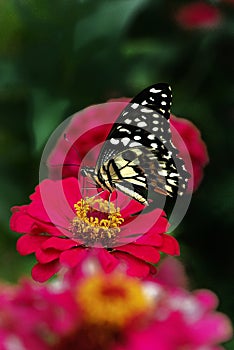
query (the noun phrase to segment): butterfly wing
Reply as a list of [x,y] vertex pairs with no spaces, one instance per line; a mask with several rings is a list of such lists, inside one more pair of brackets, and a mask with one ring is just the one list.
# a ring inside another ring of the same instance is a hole
[[[110,177],[117,188],[123,192],[143,203],[143,200],[139,200],[140,196],[147,202],[147,194],[149,189],[161,194],[172,196],[178,194],[182,195],[186,188],[189,175],[185,168],[184,163],[178,156],[178,151],[174,146],[171,140],[171,133],[169,120],[171,103],[172,99],[171,90],[168,84],[160,83],[162,84],[156,84],[144,90],[132,100],[130,104],[125,108],[117,119],[110,132],[101,150],[97,163],[95,173],[103,167],[109,171],[110,164],[116,169],[115,174],[109,173]],[[125,159],[130,151],[136,155],[134,159]],[[139,177],[144,180],[139,181]]]
[[154,121],[149,119],[147,113],[154,111],[162,116],[161,123],[161,129],[163,128],[167,129],[168,125],[164,125],[164,120],[169,119],[170,113],[170,107],[172,103],[172,98],[171,89],[169,85],[165,83],[158,83],[160,84],[155,84],[145,89],[136,96],[135,96],[121,113],[113,125],[100,152],[97,162],[96,168],[99,169],[101,165],[128,147],[134,147],[134,142],[129,145],[129,141],[139,140],[139,135],[134,133],[140,128],[142,128],[151,131],[154,127],[156,131],[157,126],[155,121],[155,126],[152,122]]
[[128,149],[120,153],[114,158],[106,162],[103,167],[110,175],[113,186],[129,196],[135,199],[139,202],[143,204],[147,205],[148,186],[146,174],[144,170],[141,165],[141,159],[142,153],[145,149],[138,148],[134,148],[130,150]]

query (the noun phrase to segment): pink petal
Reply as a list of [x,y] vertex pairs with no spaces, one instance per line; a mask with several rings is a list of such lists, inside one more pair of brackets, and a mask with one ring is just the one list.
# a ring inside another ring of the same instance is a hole
[[104,271],[108,273],[113,271],[119,263],[119,262],[113,254],[109,252],[105,249],[100,248],[95,250],[94,254],[96,254]]
[[25,234],[18,239],[16,246],[17,251],[22,255],[27,255],[33,253],[38,249],[40,248],[44,241],[45,242],[48,238],[49,237],[36,235]]
[[118,251],[114,251],[112,254],[118,259],[119,259],[124,268],[126,268],[126,273],[130,276],[139,277],[143,278],[148,276],[150,271],[150,264],[147,263],[141,260],[136,258],[133,256],[123,252]]
[[159,247],[163,245],[163,239],[162,235],[155,233],[151,231],[144,234],[144,235],[137,239],[134,243],[137,245],[147,245],[157,247]]
[[129,244],[124,246],[115,248],[119,251],[122,251],[130,254],[133,255],[139,259],[149,262],[153,263],[157,263],[160,259],[160,255],[156,248],[150,246],[146,246],[133,244]]
[[11,210],[13,214],[11,217],[10,222],[10,227],[12,231],[15,231],[21,233],[32,233],[37,227],[36,223],[35,225],[35,220],[28,215],[27,210],[28,206],[27,205],[20,207],[21,206],[16,206],[11,209]]
[[218,304],[218,299],[216,295],[212,292],[209,290],[205,290],[198,290],[193,293],[198,301],[202,304],[203,308],[207,311],[213,310],[213,309],[217,308]]
[[208,314],[196,324],[192,328],[194,338],[194,342],[200,345],[205,344],[214,344],[218,343],[223,342],[230,339],[232,335],[232,327],[229,319],[224,315],[220,313],[216,313],[214,314]]
[[61,232],[51,223],[47,223],[43,221],[40,221],[37,217],[33,217],[29,215],[30,209],[32,204],[20,207],[13,207],[12,210],[13,214],[10,221],[10,226],[11,230],[21,233],[30,233],[35,234],[45,232],[55,235],[61,235]]
[[159,267],[159,271],[155,280],[171,288],[180,287],[185,289],[188,285],[188,281],[187,276],[186,276],[184,267],[181,263],[181,262],[174,258],[170,257],[166,257],[162,262]]
[[52,237],[46,240],[42,246],[43,249],[54,248],[58,250],[59,250],[63,251],[71,248],[77,246],[77,243],[74,241],[70,239],[61,238],[57,237]]
[[72,249],[62,252],[60,256],[60,262],[61,264],[69,267],[72,268],[76,266],[82,262],[85,258],[87,255],[88,251],[84,248],[76,248]]
[[[163,244],[163,238],[162,233],[166,232],[168,228],[168,223],[167,219],[163,216],[160,216],[158,219],[148,231],[140,237],[135,240],[134,243],[136,244],[149,245],[157,247],[161,247]],[[163,211],[162,214],[164,214]]]
[[130,200],[124,194],[118,192],[118,206],[121,208],[125,208],[121,210],[121,215],[125,218],[129,217],[130,215],[138,212],[144,209],[145,207],[145,206],[139,203],[134,200],[131,200],[130,201],[127,206],[125,206],[126,202]]
[[37,259],[39,263],[44,264],[48,263],[57,259],[58,259],[59,255],[60,255],[60,251],[58,251],[54,249],[51,248],[46,250],[38,249],[37,250],[35,254],[36,258]]
[[174,237],[167,234],[164,234],[163,236],[164,240],[163,245],[164,246],[160,247],[160,251],[166,253],[166,254],[175,255],[180,255],[180,249],[179,245],[177,241]]
[[74,205],[81,197],[78,187],[78,180],[74,178],[69,178],[59,181],[54,181],[47,179],[41,182],[39,186],[40,196],[38,198],[38,188],[36,188],[36,195],[31,195],[32,202],[29,207],[28,211],[30,215],[37,218],[42,221],[52,223],[58,227],[64,228],[68,228],[70,219],[71,221],[75,215],[74,210]]
[[36,281],[40,282],[44,282],[51,278],[51,277],[59,271],[60,267],[59,261],[57,260],[55,260],[51,262],[46,264],[41,264],[39,263],[35,265],[32,269],[32,278]]
[[164,212],[160,209],[157,209],[152,212],[146,214],[142,214],[134,217],[129,218],[125,218],[125,221],[121,227],[121,232],[119,241],[119,245],[130,243],[139,239],[145,235],[143,234],[149,233],[160,234],[166,231],[168,227],[168,223],[167,219],[163,216]]

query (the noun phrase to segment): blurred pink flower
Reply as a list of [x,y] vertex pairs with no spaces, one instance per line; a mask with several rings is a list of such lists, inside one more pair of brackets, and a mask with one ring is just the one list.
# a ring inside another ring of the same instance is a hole
[[[71,349],[94,350],[177,350],[181,349],[198,350],[204,349],[211,350],[221,349],[218,344],[229,339],[232,334],[230,322],[227,317],[215,310],[218,304],[217,297],[211,292],[207,290],[200,290],[189,292],[175,283],[160,283],[154,279],[141,281],[123,274],[123,270],[118,268],[109,274],[105,273],[94,256],[90,256],[84,262],[78,275],[57,280],[45,286],[41,286],[29,281],[15,287],[8,293],[5,288],[0,289],[1,310],[0,315],[0,328],[1,350],[20,349],[66,350]],[[171,259],[169,264],[174,264]],[[166,276],[168,282],[170,276]]]
[[190,3],[180,7],[177,11],[176,16],[175,15],[176,20],[180,26],[186,29],[192,29],[209,28],[218,26],[221,21],[221,14],[218,8],[215,7],[215,6],[202,1],[197,1]]
[[0,313],[0,350],[18,349],[31,350],[51,350],[50,343],[58,333],[61,336],[69,331],[76,321],[78,325],[78,307],[68,290],[57,292],[50,286],[44,287],[30,281],[23,281],[20,285],[14,286],[8,286],[0,285],[0,302],[1,306]]

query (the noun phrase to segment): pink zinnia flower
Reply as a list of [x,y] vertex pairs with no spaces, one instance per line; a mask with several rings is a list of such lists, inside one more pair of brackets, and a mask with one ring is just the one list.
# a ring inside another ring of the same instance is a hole
[[[51,153],[48,160],[49,174],[50,178],[55,179],[60,179],[63,177],[78,176],[81,160],[88,154],[85,160],[85,165],[93,166],[96,161],[102,145],[106,138],[114,122],[130,100],[127,98],[120,98],[101,105],[96,105],[89,107],[74,115],[65,132],[70,143],[66,143],[62,134],[55,147]],[[172,138],[175,145],[179,151],[179,155],[184,161],[187,169],[191,174],[188,185],[188,191],[196,190],[202,179],[203,175],[203,169],[208,162],[208,155],[205,143],[201,138],[200,132],[194,124],[188,120],[183,118],[178,118],[171,114],[170,120],[172,131]],[[88,131],[83,134],[84,129]],[[80,158],[78,156],[77,151],[79,152]],[[61,168],[64,163],[65,165]]]
[[[139,277],[143,277],[155,272],[154,264],[158,263],[161,252],[173,255],[179,255],[179,247],[175,238],[165,233],[168,228],[168,222],[162,210],[156,209],[150,213],[140,215],[134,218],[130,215],[143,209],[142,205],[133,200],[126,206],[118,211],[102,212],[93,208],[82,200],[77,179],[73,178],[67,178],[60,181],[44,180],[37,186],[35,192],[30,197],[31,201],[29,205],[18,206],[12,209],[13,213],[10,224],[12,230],[22,234],[17,243],[17,250],[22,256],[34,253],[38,262],[32,269],[32,275],[35,280],[42,282],[50,278],[64,266],[75,267],[84,259],[90,250],[94,251],[99,258],[103,268],[107,272],[112,271],[120,261],[125,266],[127,274]],[[121,199],[117,198],[121,209]],[[122,196],[123,202],[126,197]]]
[[219,10],[215,6],[206,3],[202,1],[196,1],[183,6],[177,11],[176,15],[176,19],[180,26],[186,29],[194,29],[207,28],[216,27],[220,23],[221,19],[221,15]]

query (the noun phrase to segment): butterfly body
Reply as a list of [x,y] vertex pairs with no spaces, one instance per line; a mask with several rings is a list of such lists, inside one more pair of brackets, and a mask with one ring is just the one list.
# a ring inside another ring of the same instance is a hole
[[[136,200],[145,205],[149,205],[146,199],[148,187],[147,180],[143,169],[139,165],[139,158],[142,154],[142,151],[139,149],[133,149],[121,153],[116,157],[108,161],[99,168],[95,168],[85,167],[82,168],[82,175],[88,177],[95,183],[97,187],[110,192],[111,193],[118,189]],[[136,190],[137,186],[141,188],[141,192],[144,192],[144,196],[143,194]],[[135,186],[135,190],[134,192],[131,186]]]
[[100,152],[95,168],[83,167],[82,174],[92,179],[97,186],[111,193],[117,189],[134,199],[143,204],[148,206],[148,198],[152,192],[165,196],[169,196],[182,195],[186,188],[189,175],[185,169],[183,161],[177,156],[178,152],[172,143],[170,125],[169,121],[171,101],[172,99],[171,90],[168,84],[160,83],[162,84],[156,84],[144,90],[132,100],[122,112],[114,124]]

